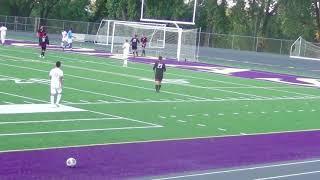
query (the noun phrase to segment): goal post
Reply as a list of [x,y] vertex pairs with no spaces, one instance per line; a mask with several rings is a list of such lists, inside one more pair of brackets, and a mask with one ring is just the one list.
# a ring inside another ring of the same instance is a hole
[[[192,61],[198,59],[196,58],[197,44],[197,29],[184,29],[177,27],[167,27],[166,24],[155,23],[137,22],[126,21],[106,20],[102,20],[96,36],[96,40],[95,43],[101,45],[110,46],[111,53],[118,54],[122,53],[122,46],[125,41],[126,40],[130,41],[133,36],[137,35],[139,39],[144,35],[146,36],[148,40],[146,50],[146,55],[156,57],[160,55],[166,58],[180,60],[188,60]],[[141,44],[138,49],[141,53]]]
[[320,44],[318,44],[306,41],[303,37],[300,36],[291,46],[290,51],[290,57],[293,58],[305,59],[314,60],[320,60]]

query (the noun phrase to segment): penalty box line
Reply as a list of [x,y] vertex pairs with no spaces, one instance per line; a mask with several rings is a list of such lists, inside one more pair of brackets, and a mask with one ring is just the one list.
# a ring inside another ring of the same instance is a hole
[[159,127],[163,127],[163,126],[158,124],[147,122],[134,119],[130,118],[122,117],[123,116],[114,115],[106,113],[99,112],[90,110],[86,110],[86,111],[91,112],[97,114],[108,116],[110,116],[116,118],[122,119],[134,122],[136,122],[148,125],[148,126]]

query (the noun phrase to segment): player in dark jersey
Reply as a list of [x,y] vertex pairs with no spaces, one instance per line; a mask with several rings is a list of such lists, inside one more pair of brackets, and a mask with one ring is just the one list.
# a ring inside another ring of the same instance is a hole
[[155,86],[156,92],[159,92],[161,87],[161,83],[163,78],[163,74],[166,70],[165,62],[164,64],[162,61],[162,56],[159,56],[158,60],[155,63],[153,67],[153,69],[155,73]]
[[131,45],[133,52],[134,57],[137,56],[138,56],[137,47],[138,47],[138,43],[140,43],[140,42],[137,35],[136,35],[131,39],[130,43],[131,41]]
[[49,45],[49,39],[46,33],[44,33],[41,38],[40,43],[41,49],[41,53],[40,58],[44,58],[47,45]]
[[39,46],[41,46],[41,42],[42,40],[41,39],[44,35],[46,33],[44,27],[42,26],[41,25],[37,32],[37,36],[39,40]]
[[147,40],[148,41],[146,36],[143,34],[142,35],[141,41],[142,45],[142,52],[141,56],[145,56],[145,49],[147,44]]

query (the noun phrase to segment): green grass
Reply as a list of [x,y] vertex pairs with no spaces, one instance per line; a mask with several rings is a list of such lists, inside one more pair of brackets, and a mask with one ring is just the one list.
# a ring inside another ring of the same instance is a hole
[[[39,113],[0,115],[0,151],[31,149],[95,144],[119,143],[137,141],[189,138],[212,136],[239,136],[245,134],[274,133],[288,131],[296,131],[320,129],[318,118],[320,110],[319,101],[320,93],[318,89],[267,82],[192,71],[173,68],[169,68],[165,75],[165,79],[186,79],[190,84],[164,84],[160,93],[155,93],[152,82],[139,80],[143,78],[153,79],[153,73],[150,65],[134,63],[130,63],[128,68],[123,68],[118,60],[48,51],[46,59],[39,59],[37,50],[29,48],[10,47],[0,47],[0,106],[9,103],[19,104],[34,103],[42,103],[49,100],[49,85],[42,83],[18,84],[13,81],[1,80],[6,77],[16,78],[27,80],[32,78],[47,79],[49,71],[57,60],[61,60],[65,76],[62,104],[87,110],[82,112]],[[82,130],[75,133],[74,130]]]

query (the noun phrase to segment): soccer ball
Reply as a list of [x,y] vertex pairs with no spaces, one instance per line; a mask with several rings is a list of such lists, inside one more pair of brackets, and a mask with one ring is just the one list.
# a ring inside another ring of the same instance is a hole
[[77,162],[75,158],[70,157],[70,158],[67,159],[66,162],[67,167],[75,167]]

